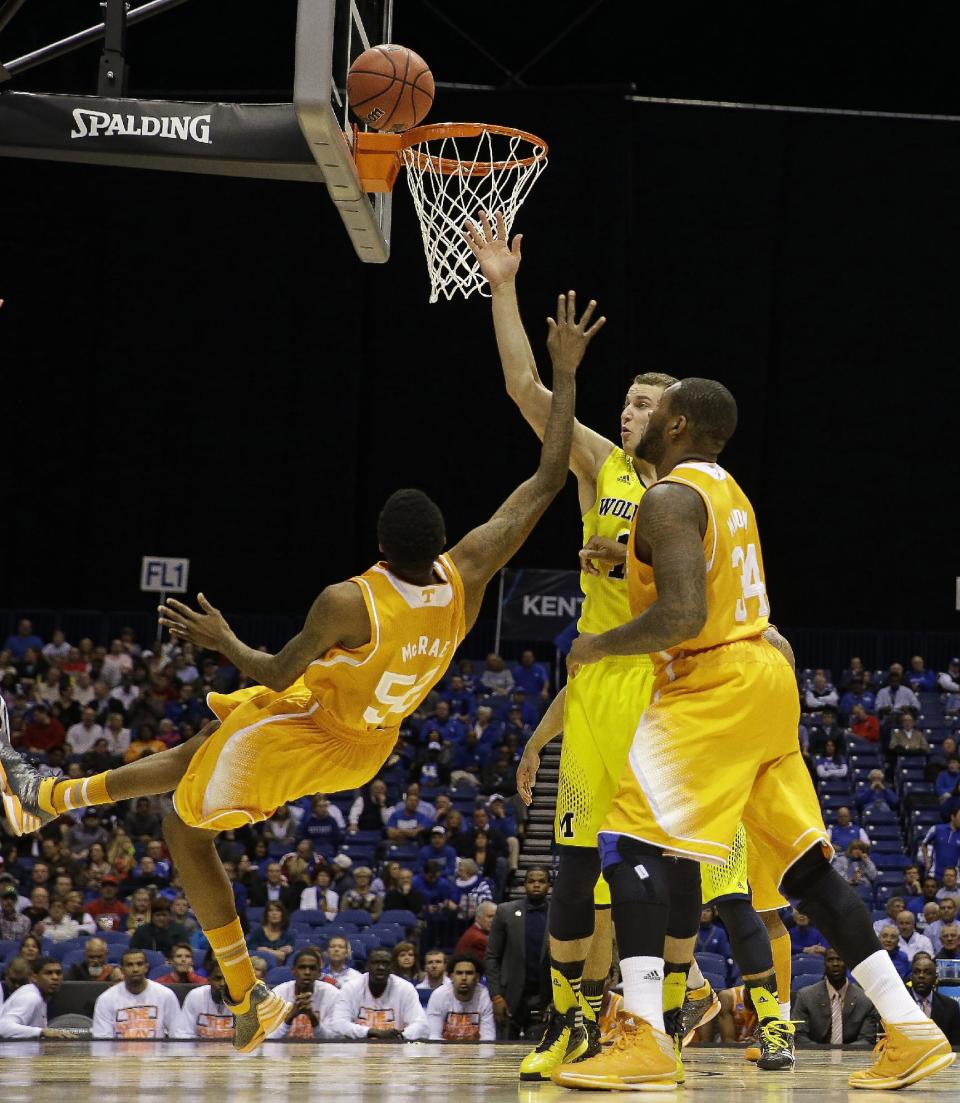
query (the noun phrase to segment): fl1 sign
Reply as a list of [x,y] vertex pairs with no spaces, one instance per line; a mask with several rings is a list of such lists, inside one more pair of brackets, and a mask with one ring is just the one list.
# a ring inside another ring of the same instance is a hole
[[144,556],[142,561],[140,591],[164,593],[183,593],[187,591],[189,566],[189,559],[152,556]]

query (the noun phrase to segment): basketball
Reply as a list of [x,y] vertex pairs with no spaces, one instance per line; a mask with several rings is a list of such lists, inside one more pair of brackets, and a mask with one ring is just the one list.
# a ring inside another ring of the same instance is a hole
[[384,44],[365,51],[351,65],[347,80],[347,93],[351,109],[360,121],[375,131],[402,132],[415,126],[426,116],[433,102],[435,87],[429,66],[419,55],[402,45]]

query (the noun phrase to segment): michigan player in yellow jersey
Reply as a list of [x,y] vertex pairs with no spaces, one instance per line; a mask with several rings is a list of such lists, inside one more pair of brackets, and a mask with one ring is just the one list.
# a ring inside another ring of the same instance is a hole
[[310,609],[303,630],[274,656],[242,644],[220,613],[200,594],[200,612],[172,599],[160,608],[161,622],[176,637],[219,652],[259,685],[227,695],[211,694],[210,705],[218,718],[185,745],[80,781],[44,777],[12,748],[4,709],[0,716],[0,786],[8,819],[18,835],[71,809],[174,791],[174,811],[164,822],[165,837],[194,912],[221,964],[236,1023],[234,1047],[249,1053],[287,1016],[291,1007],[255,978],[237,915],[232,890],[213,845],[217,832],[265,820],[280,804],[317,791],[337,791],[363,785],[375,775],[395,745],[402,719],[414,711],[442,676],[462,639],[476,620],[487,583],[515,553],[566,480],[574,425],[575,373],[590,340],[604,322],[575,321],[573,303],[560,296],[557,319],[549,323],[548,347],[554,369],[554,388],[538,468],[488,520],[444,554],[445,524],[439,508],[420,490],[398,491],[387,500],[378,519],[378,540],[384,559],[362,574],[323,590]]
[[[599,1049],[597,1018],[612,957],[609,890],[601,876],[596,835],[609,808],[640,713],[651,697],[653,668],[648,658],[607,659],[557,696],[526,748],[517,774],[520,793],[535,781],[541,747],[563,729],[554,835],[561,848],[550,913],[550,946],[554,1012],[540,1044],[521,1062],[520,1075],[523,1080],[547,1080],[554,1066]],[[623,564],[612,564],[598,571],[588,554],[597,540],[625,541],[646,485],[654,479],[653,467],[634,458],[634,450],[670,376],[650,372],[636,377],[628,389],[619,418],[619,443],[576,422],[570,466],[576,477],[583,524],[582,586],[584,598],[578,629],[594,634],[623,624],[630,616]],[[520,235],[509,246],[502,214],[497,213],[495,229],[486,217],[467,228],[468,239],[491,288],[495,330],[508,392],[532,428],[542,439],[551,395],[541,381],[516,303],[515,278],[520,262]]]
[[[642,499],[628,551],[628,575],[634,619],[620,628],[576,641],[567,659],[571,677],[608,655],[653,654],[655,667],[654,698],[640,721],[616,795],[600,835],[603,872],[610,885],[624,991],[617,1046],[592,1058],[559,1067],[551,1076],[560,1085],[597,1090],[670,1090],[683,1076],[663,1021],[664,937],[678,902],[699,908],[699,861],[721,865],[727,858],[741,820],[781,890],[815,923],[848,964],[885,1022],[886,1038],[871,1067],[850,1075],[852,1088],[897,1089],[949,1066],[956,1059],[942,1031],[925,1016],[899,980],[889,955],[881,949],[863,902],[831,866],[832,849],[795,734],[799,711],[794,673],[781,652],[765,640],[770,611],[757,522],[749,499],[716,460],[736,427],[736,402],[717,381],[693,378],[667,388],[637,451],[657,469],[658,481]],[[778,1013],[770,977],[746,981],[761,1031]]]

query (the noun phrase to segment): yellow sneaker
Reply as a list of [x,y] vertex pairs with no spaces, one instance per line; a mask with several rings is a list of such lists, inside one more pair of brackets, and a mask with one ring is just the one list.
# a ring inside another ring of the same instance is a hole
[[956,1058],[945,1035],[931,1019],[923,1022],[883,1023],[886,1035],[879,1040],[874,1050],[875,1061],[871,1067],[851,1074],[847,1083],[853,1088],[886,1090],[904,1087],[952,1065]]
[[235,1017],[235,1031],[233,1039],[234,1048],[241,1053],[250,1053],[264,1042],[267,1036],[282,1024],[292,1009],[293,1005],[282,999],[269,989],[264,982],[258,981],[248,993],[236,1004],[226,1001]]
[[554,1069],[550,1077],[553,1082],[563,1087],[599,1090],[673,1091],[683,1081],[675,1054],[674,1041],[670,1036],[657,1030],[645,1021],[625,1012],[619,1012],[615,1039],[612,1045],[594,1057],[574,1063],[565,1063]]
[[536,1048],[526,1055],[520,1065],[519,1076],[522,1081],[548,1081],[553,1070],[565,1062],[575,1061],[586,1053],[589,1042],[584,1029],[575,1027],[576,1009],[572,1008],[563,1014],[553,1009],[544,1036]]

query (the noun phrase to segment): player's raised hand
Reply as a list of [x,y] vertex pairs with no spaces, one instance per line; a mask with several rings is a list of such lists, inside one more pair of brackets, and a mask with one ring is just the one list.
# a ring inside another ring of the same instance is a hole
[[202,611],[198,612],[176,599],[168,598],[165,604],[158,607],[160,624],[168,629],[173,637],[189,640],[193,645],[220,651],[222,646],[233,634],[223,615],[209,603],[202,593],[198,593],[197,599]]
[[591,340],[607,322],[603,315],[590,325],[597,303],[591,299],[579,322],[576,321],[576,292],[571,290],[558,296],[556,319],[547,317],[548,331],[547,344],[554,370],[575,373]]
[[493,290],[515,279],[521,260],[522,234],[516,235],[510,244],[502,210],[496,213],[494,227],[490,222],[488,212],[482,210],[479,214],[479,223],[468,219],[465,223],[463,233],[472,252],[479,262],[481,272]]
[[531,806],[533,799],[533,788],[535,787],[537,774],[541,762],[539,754],[530,748],[528,744],[523,753],[517,768],[516,780],[518,793],[526,806]]
[[598,575],[602,573],[596,562],[614,565],[621,565],[625,563],[627,550],[625,544],[608,537],[594,535],[578,553],[581,572],[590,575]]

